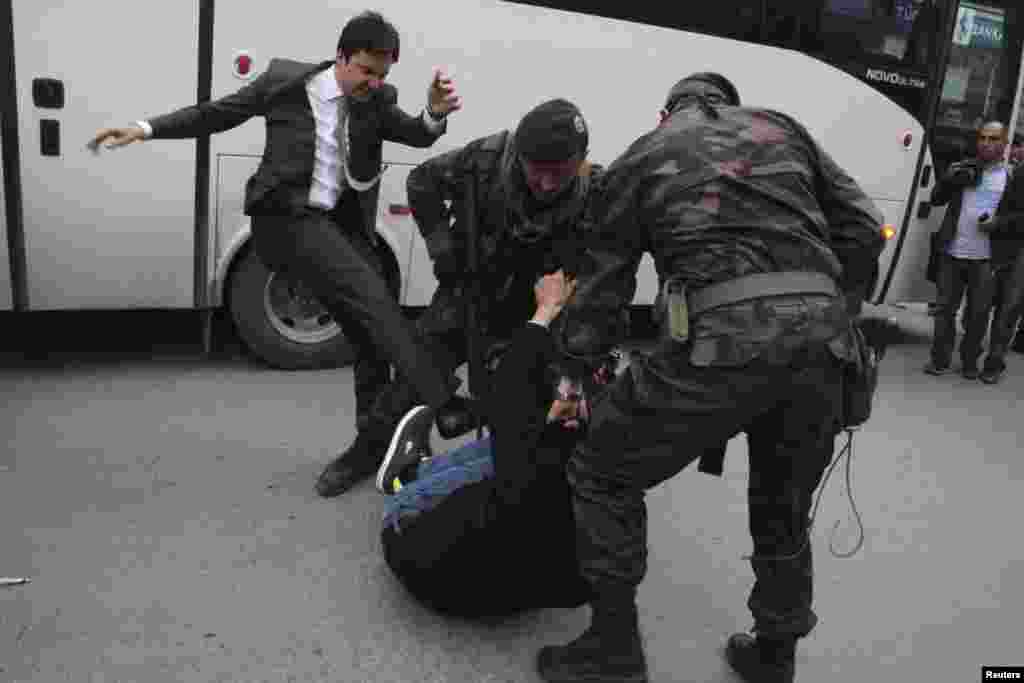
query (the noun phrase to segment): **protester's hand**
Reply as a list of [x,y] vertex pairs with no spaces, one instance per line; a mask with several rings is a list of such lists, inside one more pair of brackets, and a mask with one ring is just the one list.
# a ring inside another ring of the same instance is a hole
[[578,429],[589,417],[587,407],[587,402],[584,400],[569,400],[555,399],[550,407],[546,421],[550,423],[559,422],[567,429]]
[[998,219],[987,213],[983,213],[978,220],[978,226],[980,231],[986,233],[990,233],[995,230],[998,224]]
[[548,323],[556,318],[576,289],[576,280],[567,278],[561,269],[554,273],[542,276],[535,284],[534,289],[537,310],[533,319]]
[[87,147],[94,153],[98,153],[101,145],[108,149],[112,149],[124,146],[145,139],[145,133],[141,127],[137,126],[123,128],[113,128],[101,129],[92,140],[87,143]]
[[559,397],[552,402],[547,417],[548,422],[560,422],[563,427],[570,429],[577,429],[589,419],[589,410],[587,400],[583,397],[581,388],[563,376],[558,387]]
[[452,78],[446,75],[442,69],[435,68],[433,78],[428,89],[428,107],[432,113],[438,116],[445,116],[452,112],[459,110],[462,106],[461,98],[457,95],[455,86]]

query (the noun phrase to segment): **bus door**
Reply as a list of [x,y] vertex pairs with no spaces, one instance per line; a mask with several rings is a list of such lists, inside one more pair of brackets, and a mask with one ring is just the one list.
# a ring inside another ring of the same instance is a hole
[[112,0],[69,2],[62,0],[12,2],[19,151],[25,239],[27,300],[29,310],[155,308],[177,308],[193,306],[193,251],[195,184],[195,143],[191,141],[158,141],[92,154],[85,144],[101,127],[131,126],[135,120],[196,102],[198,2],[145,3],[145,8]]
[[[4,165],[0,164],[0,310],[5,311],[13,310],[13,300],[9,245],[7,234],[7,228],[5,191],[3,169]],[[0,138],[0,159],[2,159],[3,147],[2,135]]]

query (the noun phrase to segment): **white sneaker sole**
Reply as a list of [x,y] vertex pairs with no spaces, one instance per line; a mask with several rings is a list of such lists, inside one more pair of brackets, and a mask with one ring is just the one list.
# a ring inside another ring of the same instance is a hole
[[386,495],[390,493],[389,489],[385,486],[385,476],[391,463],[398,454],[398,448],[399,444],[403,439],[406,427],[414,420],[426,411],[430,410],[428,406],[422,405],[415,407],[406,413],[398,424],[377,474],[375,482],[376,488],[382,493]]

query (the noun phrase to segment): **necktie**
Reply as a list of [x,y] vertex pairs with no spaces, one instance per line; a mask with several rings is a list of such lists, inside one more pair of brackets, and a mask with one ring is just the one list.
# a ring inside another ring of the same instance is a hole
[[337,124],[335,135],[338,151],[338,182],[340,190],[344,190],[347,185],[345,168],[347,164],[348,152],[347,127],[348,108],[345,96],[338,97]]

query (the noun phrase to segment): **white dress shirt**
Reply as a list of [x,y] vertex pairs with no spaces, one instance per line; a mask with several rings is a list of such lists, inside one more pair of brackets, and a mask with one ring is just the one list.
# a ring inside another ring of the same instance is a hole
[[[384,169],[374,178],[369,181],[360,181],[352,177],[344,160],[340,159],[336,135],[339,115],[339,100],[343,95],[337,81],[334,68],[329,68],[313,76],[305,86],[316,125],[314,170],[309,196],[309,205],[329,210],[334,207],[345,186],[360,192],[370,189],[379,181]],[[429,131],[438,132],[443,125],[443,121],[438,121],[429,115],[425,106],[421,116]],[[152,136],[152,128],[148,121],[138,121],[137,125],[143,129],[146,140]],[[348,136],[348,116],[345,122],[345,135]]]

